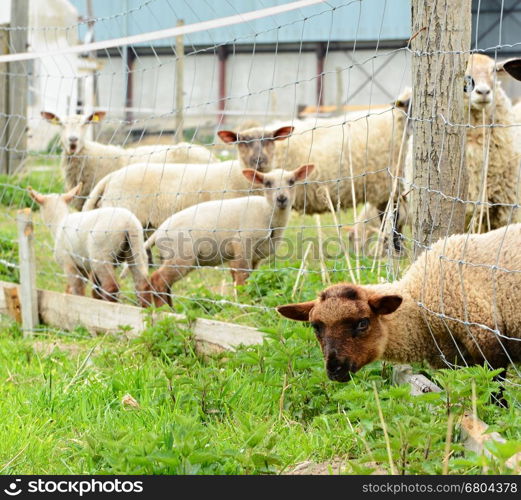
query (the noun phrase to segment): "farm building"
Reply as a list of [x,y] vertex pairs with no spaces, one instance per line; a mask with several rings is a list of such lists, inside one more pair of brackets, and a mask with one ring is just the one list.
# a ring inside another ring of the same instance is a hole
[[[192,33],[184,36],[184,126],[212,130],[224,123],[233,126],[246,119],[263,122],[294,117],[300,110],[314,111],[319,104],[327,114],[341,105],[351,109],[387,105],[410,81],[410,53],[406,47],[410,35],[410,0],[349,2],[335,0],[298,11],[229,26]],[[34,61],[31,72],[29,121],[31,126],[30,149],[43,150],[51,138],[48,127],[42,127],[39,118],[40,109],[50,109],[62,115],[79,109],[97,107],[108,110],[107,140],[121,121],[133,121],[132,134],[139,137],[144,133],[170,133],[175,128],[176,54],[175,39],[162,39],[156,41],[118,47],[80,55],[61,55]],[[219,0],[210,4],[202,0],[192,2],[120,0],[111,1],[53,0],[42,9],[42,3],[32,1],[30,50],[41,51],[92,40],[101,41],[170,28],[181,20],[187,25],[283,4],[283,0],[251,0],[232,3]],[[521,48],[514,38],[521,21],[521,3],[512,1],[482,4],[473,3],[473,46],[490,51],[497,49],[497,58],[520,54]],[[509,82],[506,88],[513,97],[521,96],[521,84]],[[8,22],[9,1],[0,10],[1,22]]]
[[[340,103],[355,106],[386,104],[396,96],[405,85],[410,85],[410,56],[405,48],[410,35],[410,0],[349,2],[336,0],[306,8],[305,12],[290,13],[219,29],[190,34],[185,37],[185,112],[200,123],[201,119],[213,124],[216,118],[234,122],[237,118],[272,115],[279,117],[293,116],[301,106],[317,105],[334,106]],[[163,115],[174,110],[175,56],[175,40],[160,40],[155,42],[98,52],[103,67],[98,82],[99,104],[121,117]],[[188,2],[157,0],[145,5],[135,0],[93,1],[93,14],[97,20],[94,27],[96,41],[172,27],[180,19],[189,24],[282,4],[284,0],[251,0],[239,2],[216,1],[209,4],[203,0]],[[521,49],[513,38],[521,19],[521,3],[511,0],[504,5],[502,26],[498,21],[501,15],[501,4],[489,4],[478,13],[478,2],[474,2],[474,26],[478,31],[476,46],[481,49],[490,49],[502,44],[498,57],[520,53]],[[74,0],[73,3],[82,15],[86,14],[84,0]]]

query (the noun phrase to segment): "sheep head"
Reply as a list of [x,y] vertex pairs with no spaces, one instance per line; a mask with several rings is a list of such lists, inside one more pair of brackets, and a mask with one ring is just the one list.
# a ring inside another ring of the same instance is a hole
[[264,194],[272,206],[276,206],[279,209],[283,210],[292,207],[295,197],[295,191],[294,186],[299,182],[303,182],[314,169],[314,165],[311,164],[307,165],[303,165],[293,171],[287,171],[280,169],[275,169],[268,173],[262,173],[253,169],[247,169],[243,170],[243,175],[254,185],[262,186],[264,190]]
[[502,72],[507,72],[517,79],[521,76],[519,69],[520,59],[512,59],[508,61],[497,62],[492,58],[484,54],[477,53],[470,55],[468,63],[465,78],[465,93],[469,100],[471,109],[475,111],[488,110],[494,103],[495,97],[495,93],[501,89],[501,83],[498,79],[498,74]]
[[239,157],[242,163],[245,168],[251,168],[260,172],[269,172],[272,168],[273,159],[275,150],[275,141],[287,139],[292,133],[295,128],[292,126],[284,126],[273,130],[269,130],[262,128],[253,128],[237,132],[226,130],[219,131],[218,135],[223,142],[230,144],[236,144],[238,148]]
[[57,193],[47,194],[42,194],[36,191],[31,187],[27,188],[28,193],[34,201],[40,205],[42,218],[46,223],[50,222],[60,215],[64,215],[68,213],[68,206],[73,199],[81,192],[82,183],[79,184],[66,193],[61,194]]
[[327,375],[330,379],[341,382],[349,381],[351,375],[367,364],[381,358],[385,350],[389,333],[384,316],[394,312],[402,304],[402,298],[398,295],[383,295],[363,287],[350,284],[338,284],[325,289],[316,300],[302,303],[284,305],[277,308],[279,314],[293,320],[309,322],[314,329],[325,359]]
[[101,121],[106,114],[103,110],[94,112],[89,115],[71,115],[61,119],[53,113],[45,111],[41,111],[41,116],[51,124],[60,126],[61,130],[60,139],[63,148],[66,154],[71,155],[79,154],[84,147],[87,125]]

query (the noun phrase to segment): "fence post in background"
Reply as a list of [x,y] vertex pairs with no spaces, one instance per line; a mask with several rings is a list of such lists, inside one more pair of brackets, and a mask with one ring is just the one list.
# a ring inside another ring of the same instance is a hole
[[343,90],[344,92],[343,82],[342,67],[336,67],[336,110],[335,114],[340,115],[343,113],[342,104]]
[[[0,174],[8,174],[8,155],[7,151],[8,139],[8,83],[8,63],[1,63],[0,66]],[[4,55],[9,53],[9,48],[8,43],[9,37],[7,29],[8,24],[0,24],[0,55]]]
[[39,324],[36,282],[36,265],[34,245],[34,230],[31,209],[27,208],[18,210],[17,215],[19,254],[20,278],[20,296],[23,332],[25,336],[31,335],[35,328]]
[[[8,139],[8,174],[15,174],[23,161],[27,147],[27,100],[29,75],[27,61],[9,62],[9,100]],[[28,51],[27,37],[28,33],[28,22],[29,0],[17,0],[11,2],[11,29],[9,33],[9,49],[11,53],[19,53]]]
[[[176,119],[176,124],[175,142],[182,142],[183,138],[184,118],[183,114],[184,110],[184,94],[183,96],[184,88],[184,36],[179,34],[176,38],[176,60],[175,69],[176,73],[175,78],[175,97]],[[184,25],[184,20],[179,19],[176,26],[180,27]]]
[[225,117],[226,88],[226,74],[228,53],[228,49],[226,45],[220,45],[217,49],[217,54],[219,63],[218,70],[218,105],[219,113],[217,117],[217,125],[220,126],[224,123]]
[[412,0],[412,37],[411,41],[413,96],[412,104],[413,132],[413,210],[415,249],[416,253],[439,238],[465,230],[465,205],[458,200],[464,200],[467,193],[468,179],[465,162],[466,128],[459,125],[465,123],[464,102],[464,78],[470,45],[471,21],[471,0],[426,2],[422,0]]

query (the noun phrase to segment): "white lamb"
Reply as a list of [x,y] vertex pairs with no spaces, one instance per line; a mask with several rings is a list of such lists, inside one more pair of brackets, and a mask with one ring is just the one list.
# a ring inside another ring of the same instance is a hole
[[304,165],[293,171],[274,170],[266,174],[250,169],[243,170],[243,175],[252,183],[263,186],[264,196],[253,196],[234,199],[210,201],[193,206],[175,214],[162,223],[145,245],[146,249],[155,244],[158,248],[163,264],[151,277],[152,286],[157,294],[154,298],[156,305],[171,304],[170,289],[173,284],[198,266],[218,266],[230,261],[231,274],[236,285],[244,284],[251,271],[257,267],[260,261],[273,254],[276,247],[280,242],[288,222],[295,194],[294,184],[304,181],[313,170],[314,165]]
[[212,153],[202,146],[185,143],[170,146],[162,145],[133,148],[127,148],[90,141],[85,138],[87,126],[103,119],[106,113],[102,111],[97,111],[87,116],[83,115],[71,115],[62,120],[53,113],[44,111],[40,114],[50,123],[61,127],[60,139],[63,150],[61,164],[65,177],[65,185],[67,190],[81,183],[83,187],[78,197],[73,200],[73,207],[81,209],[87,196],[98,181],[108,174],[129,164],[146,162],[161,163],[208,163],[216,161]]
[[119,289],[114,272],[114,265],[120,261],[128,264],[134,280],[136,292],[141,305],[145,307],[151,303],[151,290],[147,275],[147,260],[144,248],[142,227],[134,215],[127,210],[120,208],[106,208],[85,212],[69,213],[69,205],[81,189],[79,185],[64,194],[55,194],[43,195],[29,188],[29,194],[41,207],[41,215],[44,222],[49,228],[55,241],[54,256],[57,262],[62,266],[67,277],[68,286],[65,292],[77,295],[85,295],[85,282],[90,276],[93,282],[92,294],[94,298],[116,302]]
[[244,177],[240,163],[236,161],[226,161],[206,165],[198,164],[158,164],[144,163],[131,165],[110,174],[105,177],[96,185],[82,210],[91,210],[98,207],[123,207],[133,212],[145,228],[156,228],[171,215],[190,206],[206,201],[240,197],[248,194],[252,185]]

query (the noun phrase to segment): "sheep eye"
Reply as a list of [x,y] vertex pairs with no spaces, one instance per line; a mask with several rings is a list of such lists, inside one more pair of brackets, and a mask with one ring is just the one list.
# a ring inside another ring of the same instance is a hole
[[464,80],[464,92],[466,93],[470,93],[474,90],[475,84],[475,82],[471,75],[465,75]]
[[266,181],[264,184],[265,187],[267,188],[271,188],[272,186],[272,182],[270,181]]
[[363,330],[367,329],[369,325],[369,319],[367,318],[362,318],[361,321],[360,319],[356,325],[356,330],[360,331]]
[[295,183],[296,182],[292,179],[290,179],[288,183],[290,185],[288,186],[293,186]]

